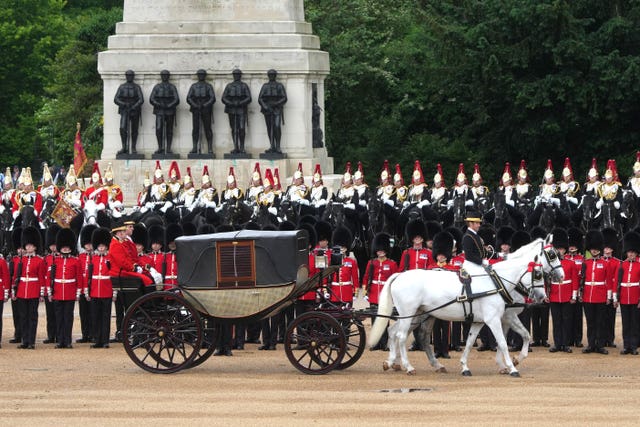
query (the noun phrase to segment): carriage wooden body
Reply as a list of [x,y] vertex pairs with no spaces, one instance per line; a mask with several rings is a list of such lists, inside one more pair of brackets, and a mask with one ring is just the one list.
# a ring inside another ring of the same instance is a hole
[[[317,288],[324,278],[335,271],[336,267],[328,266],[313,277],[309,277],[308,237],[306,231],[264,231],[243,230],[239,231],[177,238],[178,285],[175,291],[159,291],[143,295],[130,305],[125,316],[122,329],[124,347],[134,362],[144,369],[156,373],[169,373],[199,365],[213,353],[216,327],[225,323],[265,319],[292,304],[302,295]],[[309,312],[293,320],[287,330],[284,346],[288,358],[295,367],[306,373],[316,374],[347,367],[354,363],[363,352],[365,343],[364,329],[360,323],[351,321],[353,311],[347,308],[333,307],[328,310]]]

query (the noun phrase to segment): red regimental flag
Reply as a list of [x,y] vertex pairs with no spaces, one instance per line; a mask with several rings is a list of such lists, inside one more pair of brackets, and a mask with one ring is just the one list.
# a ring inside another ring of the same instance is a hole
[[80,131],[80,124],[77,125],[77,130],[74,143],[74,168],[78,176],[81,176],[83,168],[87,162],[87,157],[83,147]]

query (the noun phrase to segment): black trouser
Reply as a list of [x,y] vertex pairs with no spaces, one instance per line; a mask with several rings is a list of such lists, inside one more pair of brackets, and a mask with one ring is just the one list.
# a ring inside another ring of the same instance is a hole
[[[197,146],[200,139],[200,123],[202,123],[204,131],[205,136],[207,141],[207,148],[209,151],[212,147],[213,136],[212,127],[212,113],[211,109],[197,109],[192,112],[192,123],[193,127],[192,132],[193,150],[197,149]],[[205,151],[201,149],[200,152]]]
[[[508,345],[517,349],[521,349],[523,345],[523,340],[521,336],[513,330],[509,330],[507,337],[507,341]],[[523,311],[518,315],[518,317],[526,330],[530,332],[530,318],[531,316],[529,307],[525,307]]]
[[71,339],[74,316],[74,310],[75,300],[63,301],[54,300],[53,305],[55,310],[55,314],[57,329],[56,335],[59,344],[63,346],[71,346]]
[[257,321],[251,321],[253,322],[249,322],[246,326],[247,336],[246,340],[250,342],[257,342],[260,340],[261,326],[261,322]]
[[24,315],[23,312],[23,306],[17,299],[11,301],[12,313],[14,328],[14,339],[18,342],[22,342],[22,319]]
[[39,298],[32,298],[28,299],[18,299],[18,300],[22,314],[21,318],[22,320],[22,341],[23,345],[35,345],[35,339],[37,330]]
[[282,315],[281,311],[279,313],[269,318],[261,320],[262,336],[262,345],[266,347],[275,347],[277,343],[279,325],[281,321]]
[[498,345],[493,334],[489,327],[487,325],[483,325],[479,333],[479,336],[484,347],[494,348]]
[[125,301],[123,291],[118,291],[115,303],[116,327],[116,331],[115,336],[116,340],[122,340],[122,325],[124,317],[125,307]]
[[577,302],[572,305],[574,311],[572,319],[572,334],[568,345],[576,345],[581,344],[583,337],[583,308],[581,302]]
[[582,303],[587,325],[587,334],[588,346],[592,349],[604,348],[606,304],[604,303]]
[[54,304],[54,302],[50,302],[46,297],[45,299],[46,324],[47,335],[47,339],[52,342],[55,342],[58,337],[57,332],[58,334],[58,328],[56,324],[56,310]]
[[94,332],[92,325],[91,306],[90,302],[85,299],[87,298],[81,297],[79,301],[79,313],[81,329],[82,339],[87,340],[91,338],[91,337],[95,337]]
[[89,304],[90,304],[91,324],[93,328],[91,334],[95,339],[95,344],[99,346],[109,344],[112,304],[112,298],[92,298]]
[[438,319],[436,319],[434,323],[432,336],[434,349],[435,354],[444,355],[448,354],[449,344],[449,328],[450,322]]
[[216,334],[215,343],[215,348],[220,350],[225,351],[231,350],[232,342],[232,325],[229,323],[224,322],[224,323],[215,323]]
[[574,311],[573,304],[568,302],[560,303],[551,302],[550,307],[551,314],[553,321],[553,334],[554,346],[559,349],[562,347],[568,347],[570,344],[570,340],[572,332],[572,319]]
[[621,304],[620,307],[622,322],[622,332],[624,349],[635,350],[638,348],[638,342],[640,338],[640,329],[639,325],[640,317],[640,311],[638,308],[637,304]]
[[604,335],[605,345],[613,345],[615,341],[615,323],[616,313],[617,309],[612,304],[606,305],[605,316]]
[[295,319],[295,309],[294,305],[292,305],[282,310],[278,326],[278,333],[277,340],[279,343],[283,343],[285,338],[285,334],[287,330],[289,323]]
[[539,305],[533,305],[531,309],[532,337],[535,342],[543,343],[548,341],[549,333],[549,306],[546,304]]
[[453,350],[461,346],[463,333],[463,328],[464,322],[457,321],[455,322],[451,322],[451,333],[450,337],[451,337],[449,349]]

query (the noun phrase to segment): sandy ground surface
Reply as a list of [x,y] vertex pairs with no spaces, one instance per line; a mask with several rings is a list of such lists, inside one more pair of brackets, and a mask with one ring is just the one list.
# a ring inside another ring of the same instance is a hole
[[[141,370],[129,359],[121,345],[113,343],[110,349],[91,349],[88,344],[74,344],[74,349],[54,349],[52,344],[41,344],[45,334],[42,314],[36,350],[21,350],[7,342],[13,332],[9,305],[5,305],[3,340],[0,352],[0,425],[154,425],[170,423],[174,425],[332,425],[473,425],[637,425],[640,377],[640,356],[623,356],[619,354],[621,338],[617,338],[619,349],[611,349],[610,355],[549,353],[546,349],[536,348],[520,368],[521,378],[499,375],[494,361],[495,353],[472,351],[469,364],[474,376],[462,377],[459,373],[458,353],[452,352],[452,359],[443,361],[450,373],[438,374],[432,371],[423,353],[409,353],[418,375],[411,377],[402,372],[382,372],[381,365],[387,353],[367,351],[353,367],[321,376],[304,375],[289,363],[281,345],[274,351],[257,351],[257,345],[249,344],[244,351],[234,351],[234,357],[212,357],[199,367],[169,375],[154,375]],[[79,323],[76,318],[74,338],[78,335]]]

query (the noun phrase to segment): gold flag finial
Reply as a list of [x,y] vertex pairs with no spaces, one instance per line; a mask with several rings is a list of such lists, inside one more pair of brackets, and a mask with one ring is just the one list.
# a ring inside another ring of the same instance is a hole
[[77,131],[80,132],[81,126],[80,122],[77,122],[76,128],[77,126]]

